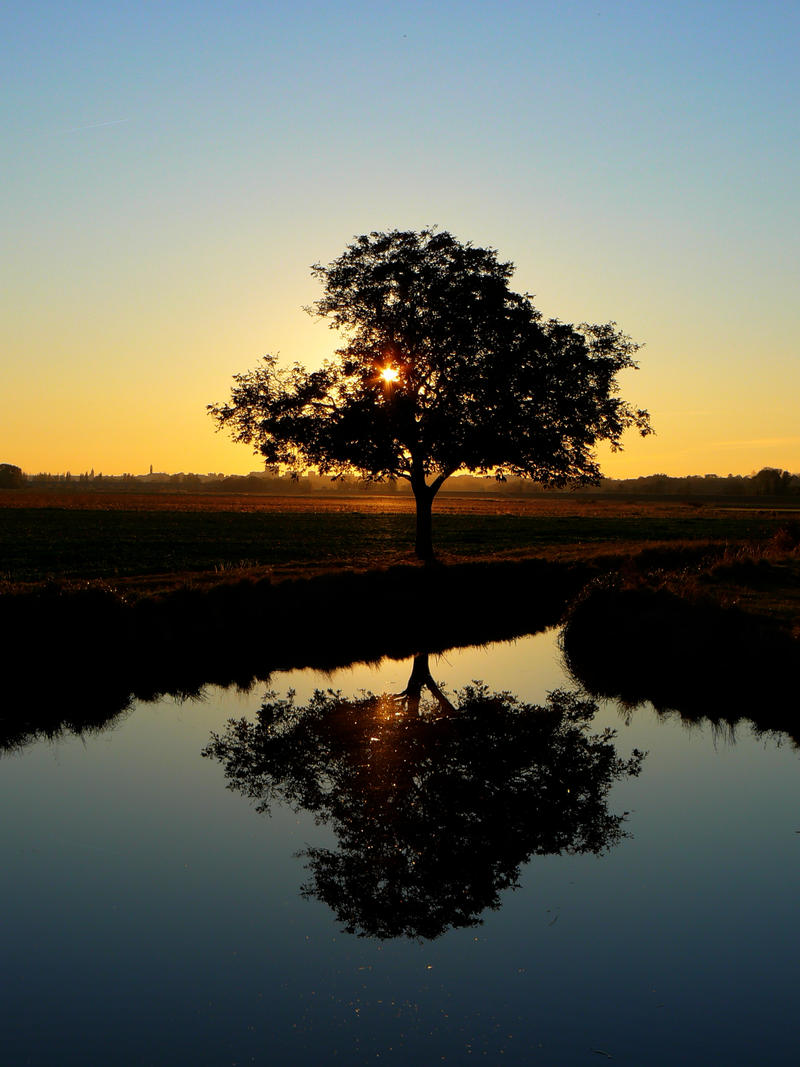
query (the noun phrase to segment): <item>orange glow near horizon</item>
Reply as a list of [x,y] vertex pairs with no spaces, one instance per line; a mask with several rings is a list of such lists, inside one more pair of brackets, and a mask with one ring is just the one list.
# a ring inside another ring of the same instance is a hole
[[[370,5],[358,0],[351,18],[334,5],[316,4],[313,32],[303,5],[239,4],[213,18],[196,18],[195,4],[141,5],[60,4],[56,21],[38,3],[14,5],[14,50],[2,71],[15,107],[4,127],[3,229],[6,247],[0,338],[0,461],[34,473],[208,473],[245,474],[263,467],[262,456],[218,429],[206,406],[227,402],[234,375],[248,372],[265,353],[278,354],[283,368],[321,369],[348,340],[330,333],[331,316],[312,314],[324,280],[310,264],[331,264],[358,235],[439,226],[459,241],[497,250],[514,293],[530,293],[545,322],[616,324],[644,347],[637,355],[641,370],[620,375],[620,398],[651,411],[655,437],[626,434],[622,452],[597,449],[602,473],[609,477],[751,474],[769,465],[800,474],[800,359],[796,256],[789,236],[796,213],[796,103],[793,93],[800,4],[725,4],[648,4],[646,18],[621,5],[588,23],[579,4]],[[419,388],[412,341],[381,332],[356,365],[377,404],[398,404]],[[547,86],[548,120],[532,135],[528,112]],[[267,104],[287,81],[304,86],[275,109]],[[510,145],[508,129],[526,130]]]

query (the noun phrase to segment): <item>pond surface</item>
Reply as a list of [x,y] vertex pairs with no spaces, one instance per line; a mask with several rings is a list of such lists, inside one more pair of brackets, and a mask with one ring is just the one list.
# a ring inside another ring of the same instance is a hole
[[[232,717],[255,724],[264,686],[248,694],[211,689],[203,702],[140,704],[105,733],[33,743],[0,759],[4,995],[0,1004],[5,1062],[12,1064],[151,1064],[490,1063],[796,1064],[796,992],[800,958],[800,763],[792,744],[739,727],[734,735],[666,718],[643,706],[626,717],[614,703],[600,703],[591,722],[559,737],[560,761],[546,765],[523,729],[508,771],[492,771],[487,753],[474,757],[483,777],[463,797],[437,772],[450,753],[462,779],[469,738],[435,729],[398,740],[420,762],[377,801],[369,798],[364,769],[387,778],[375,754],[410,713],[406,702],[345,704],[365,715],[384,708],[387,734],[369,718],[370,737],[342,741],[334,764],[314,767],[315,751],[265,798],[262,738],[242,727],[240,749],[208,750]],[[555,631],[509,643],[430,656],[430,674],[445,690],[427,689],[426,716],[435,721],[443,699],[467,707],[461,690],[475,678],[525,704],[546,704],[549,690],[577,687],[563,674]],[[397,694],[407,690],[412,664],[385,660],[378,668],[358,666],[328,676],[306,672],[275,674],[270,686],[279,696],[294,688],[296,708],[308,705],[315,688]],[[411,859],[396,877],[409,880],[402,890],[370,875],[369,849],[375,845],[375,869],[389,870],[391,848],[421,857],[419,879]],[[439,907],[433,937],[420,936],[419,918],[426,899]],[[435,798],[428,815],[410,817],[413,798]],[[396,918],[395,936],[363,936],[374,920],[385,932]],[[387,803],[403,809],[387,838]],[[316,815],[297,803],[316,789]],[[638,775],[629,761],[635,750],[646,751]],[[479,792],[486,804],[463,816]],[[419,837],[429,816],[430,841]]]

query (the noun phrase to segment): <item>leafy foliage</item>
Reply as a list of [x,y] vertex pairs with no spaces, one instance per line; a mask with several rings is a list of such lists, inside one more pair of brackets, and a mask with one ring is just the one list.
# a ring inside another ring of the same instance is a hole
[[11,489],[24,488],[27,483],[21,468],[13,464],[5,463],[0,463],[0,488],[7,489]]
[[450,234],[432,229],[419,232],[391,231],[360,236],[332,264],[313,268],[325,291],[312,309],[345,335],[346,343],[322,369],[309,372],[299,365],[282,369],[274,356],[266,356],[258,368],[235,377],[230,403],[208,407],[220,426],[261,453],[267,463],[299,470],[311,466],[335,476],[354,469],[370,479],[408,478],[417,493],[434,495],[444,480],[458,470],[527,477],[555,485],[593,481],[600,475],[592,447],[600,440],[619,448],[622,431],[633,426],[643,434],[650,432],[647,412],[630,407],[616,395],[618,372],[636,365],[632,358],[638,347],[612,324],[574,326],[543,318],[529,297],[509,289],[513,265],[499,261],[495,251],[460,242]]

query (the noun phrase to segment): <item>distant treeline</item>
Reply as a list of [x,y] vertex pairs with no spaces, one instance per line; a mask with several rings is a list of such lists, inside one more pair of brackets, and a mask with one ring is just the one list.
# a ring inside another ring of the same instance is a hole
[[[370,482],[354,477],[338,479],[312,474],[296,478],[274,472],[253,472],[244,476],[222,474],[162,473],[107,475],[90,471],[75,475],[70,472],[26,474],[17,466],[3,462],[0,466],[0,488],[20,488],[58,489],[67,491],[229,493],[285,494],[342,494],[360,492],[409,494],[411,489],[407,481]],[[572,491],[582,494],[631,495],[692,497],[752,496],[800,496],[800,476],[778,468],[767,467],[751,475],[706,475],[679,477],[657,474],[630,479],[603,478],[599,484],[582,487]],[[491,477],[465,475],[451,477],[440,492],[447,494],[500,494],[512,496],[529,496],[555,492],[550,488],[526,479],[510,478],[502,483]]]

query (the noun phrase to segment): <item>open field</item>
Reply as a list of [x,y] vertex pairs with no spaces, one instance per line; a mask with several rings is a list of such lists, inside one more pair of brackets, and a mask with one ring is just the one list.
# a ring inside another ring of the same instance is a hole
[[[249,495],[114,494],[0,491],[0,582],[6,587],[45,581],[98,580],[147,588],[167,587],[188,577],[208,581],[244,572],[263,572],[274,577],[348,568],[365,569],[413,562],[413,501],[396,495],[256,497]],[[656,547],[744,546],[765,542],[800,518],[800,509],[759,505],[753,502],[697,504],[671,500],[622,500],[569,495],[519,498],[484,495],[477,497],[440,497],[434,508],[434,541],[444,562],[531,558],[574,559],[606,553],[625,554]]]
[[[343,492],[275,495],[247,493],[157,492],[114,492],[67,490],[0,490],[0,511],[11,509],[41,509],[119,511],[148,511],[260,513],[264,512],[398,514],[414,515],[414,501],[409,493]],[[576,516],[665,517],[684,515],[720,516],[735,513],[775,517],[790,515],[800,519],[800,497],[739,497],[691,498],[572,493],[568,492],[515,496],[503,492],[472,494],[442,492],[435,498],[435,514],[474,515],[520,515],[554,517]]]

